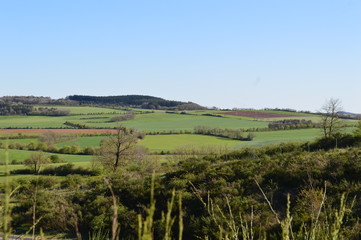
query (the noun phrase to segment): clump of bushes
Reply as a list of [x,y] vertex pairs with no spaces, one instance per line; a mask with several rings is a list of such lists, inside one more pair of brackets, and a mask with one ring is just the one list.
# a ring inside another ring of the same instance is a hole
[[112,117],[110,121],[113,122],[125,121],[134,119],[135,117],[135,112],[133,111],[129,111],[129,112],[118,116]]
[[[76,166],[72,163],[68,163],[58,166],[49,166],[38,172],[39,175],[44,175],[61,176],[65,176],[73,174],[91,176],[96,176],[100,174],[100,170],[95,170],[87,168],[79,167],[74,167]],[[31,169],[19,169],[11,171],[11,174],[32,174],[35,172]]]
[[66,108],[52,108],[44,107],[40,107],[38,108],[34,108],[34,110],[33,111],[29,113],[29,115],[44,116],[66,116],[70,115],[70,110]]
[[227,129],[215,128],[204,126],[196,126],[194,129],[194,133],[197,134],[208,135],[212,136],[223,137],[232,139],[237,140],[245,140],[249,141],[253,140],[253,139],[255,135],[252,133],[248,133],[246,137],[244,135],[244,131],[240,129]]
[[295,119],[284,119],[286,120],[273,121],[268,124],[268,128],[274,130],[284,130],[293,129],[312,128],[316,128],[320,127],[320,124],[318,123],[313,123],[312,120],[308,120],[302,119],[303,120]]

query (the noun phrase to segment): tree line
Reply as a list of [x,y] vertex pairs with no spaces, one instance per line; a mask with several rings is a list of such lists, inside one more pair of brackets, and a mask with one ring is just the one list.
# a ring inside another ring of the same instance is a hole
[[67,99],[78,102],[81,104],[88,104],[107,105],[111,105],[133,107],[147,109],[180,109],[178,110],[206,109],[197,104],[189,102],[183,102],[179,101],[167,100],[160,98],[151,96],[139,95],[134,95],[112,96],[96,96],[76,95],[66,96],[66,100]]
[[68,109],[63,108],[41,107],[36,108],[35,106],[19,103],[8,103],[0,102],[0,115],[4,116],[17,115],[27,115],[48,116],[66,116],[70,114],[70,110]]
[[135,117],[135,113],[134,111],[130,111],[124,114],[112,117],[110,121],[113,122],[125,121],[134,119]]
[[273,121],[268,124],[268,128],[274,130],[280,130],[293,129],[312,128],[318,128],[322,125],[318,123],[313,123],[312,120],[308,120],[302,119],[303,120],[295,119],[283,119],[285,120]]
[[49,97],[45,97],[41,96],[40,97],[36,96],[2,96],[4,97],[0,97],[0,102],[5,103],[23,104],[30,105],[65,105],[74,106],[79,104],[77,102],[65,99],[53,99]]
[[0,102],[0,115],[6,116],[11,115],[26,115],[32,112],[33,111],[33,107],[28,105],[21,104],[3,103]]
[[194,129],[194,133],[197,134],[207,135],[212,136],[223,137],[232,139],[237,140],[242,140],[251,141],[254,137],[255,135],[252,133],[248,133],[247,136],[244,136],[244,131],[241,129],[228,129],[214,128],[206,126],[196,126]]

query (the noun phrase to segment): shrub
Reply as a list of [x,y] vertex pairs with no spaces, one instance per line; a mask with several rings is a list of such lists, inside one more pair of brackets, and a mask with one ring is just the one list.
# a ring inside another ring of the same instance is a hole
[[58,155],[51,155],[50,158],[51,163],[63,163],[67,161],[62,157],[61,157]]

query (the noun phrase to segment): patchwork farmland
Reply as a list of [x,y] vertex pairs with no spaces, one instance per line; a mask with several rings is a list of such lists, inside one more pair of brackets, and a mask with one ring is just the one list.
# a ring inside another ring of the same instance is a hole
[[[191,210],[193,205],[198,203],[189,187],[190,181],[209,191],[220,191],[229,194],[234,194],[237,178],[243,179],[239,186],[252,186],[254,173],[264,179],[271,178],[270,183],[287,181],[278,181],[278,171],[292,171],[303,168],[303,162],[309,161],[310,155],[318,161],[323,161],[316,151],[320,147],[325,149],[349,145],[351,141],[358,142],[358,135],[353,135],[359,128],[355,119],[343,119],[342,124],[343,135],[328,142],[324,142],[320,115],[314,114],[282,111],[258,110],[217,110],[201,109],[193,110],[124,108],[85,106],[59,106],[35,105],[46,114],[62,113],[58,116],[21,115],[0,116],[0,185],[7,186],[20,184],[22,187],[17,202],[13,202],[15,212],[25,215],[22,211],[30,204],[20,197],[28,195],[34,182],[39,189],[40,200],[51,194],[54,199],[47,199],[47,204],[36,203],[41,210],[54,201],[64,209],[66,203],[78,208],[78,212],[68,209],[74,216],[84,216],[92,212],[88,217],[77,221],[86,223],[79,229],[79,234],[85,236],[92,221],[105,212],[110,216],[112,197],[110,188],[117,193],[122,204],[132,211],[139,211],[138,206],[133,206],[133,201],[138,203],[143,196],[136,196],[139,191],[146,197],[151,188],[149,184],[152,172],[156,173],[158,181],[164,186],[175,188],[184,192],[184,203],[189,214],[193,216],[199,210]],[[56,232],[56,238],[74,238],[74,234],[67,229],[61,230],[40,220],[40,225],[46,229],[48,236]],[[38,211],[37,214],[53,220],[59,215],[45,215],[58,208],[53,205],[53,209]],[[107,162],[116,155],[119,150],[120,162]],[[14,218],[13,222],[21,226],[26,226],[21,218]],[[108,207],[98,212],[91,207],[99,205]],[[110,229],[110,217],[102,219]],[[134,232],[135,228],[131,226],[125,226],[126,231]],[[286,173],[292,181],[299,176]],[[23,228],[17,228],[16,233],[24,234]],[[221,197],[217,192],[213,193],[221,203]],[[91,231],[102,231],[94,225]],[[112,185],[107,185],[107,179],[112,179]],[[157,192],[157,197],[169,198]],[[279,184],[282,188],[289,189],[289,186]],[[81,201],[82,207],[76,205],[76,201]],[[133,212],[127,211],[128,216],[134,216]],[[189,226],[195,225],[188,218]],[[145,201],[142,206],[150,201],[147,197]],[[120,214],[119,219],[128,218]],[[114,148],[118,142],[120,148]],[[193,239],[191,230],[189,239]],[[347,152],[342,149],[339,154]],[[100,232],[101,236],[108,233]],[[132,198],[127,204],[128,197]],[[246,192],[246,188],[239,191]]]

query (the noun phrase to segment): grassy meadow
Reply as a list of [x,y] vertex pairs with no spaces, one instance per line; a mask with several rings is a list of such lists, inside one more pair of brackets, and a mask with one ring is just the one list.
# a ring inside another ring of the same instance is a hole
[[138,143],[143,146],[151,152],[159,152],[163,151],[165,152],[169,151],[171,152],[179,147],[190,146],[196,147],[209,146],[224,146],[230,148],[236,147],[242,144],[242,141],[229,139],[225,138],[201,135],[191,134],[179,134],[175,135],[149,135],[145,137],[146,138]]
[[97,147],[101,144],[100,143],[102,140],[108,138],[105,136],[95,136],[89,137],[85,136],[83,137],[79,137],[74,139],[56,144],[57,147],[69,146],[74,145],[74,144],[79,146],[80,147]]

